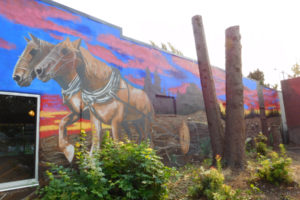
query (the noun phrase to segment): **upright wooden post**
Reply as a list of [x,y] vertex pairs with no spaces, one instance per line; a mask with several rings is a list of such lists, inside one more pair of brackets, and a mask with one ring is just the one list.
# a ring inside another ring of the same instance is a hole
[[208,127],[210,135],[212,149],[214,158],[217,154],[223,156],[223,142],[224,130],[221,121],[220,109],[217,101],[214,83],[210,64],[207,49],[206,42],[202,20],[202,17],[198,15],[193,17],[192,20],[194,34],[197,54],[198,60],[198,65],[200,73],[201,83],[203,95],[207,118],[208,123]]
[[242,75],[241,50],[240,35],[239,30],[239,26],[235,26],[227,29],[226,32],[226,98],[226,119],[225,142],[225,159],[228,165],[228,166],[236,168],[243,168],[245,163],[245,129],[244,112],[243,89]]

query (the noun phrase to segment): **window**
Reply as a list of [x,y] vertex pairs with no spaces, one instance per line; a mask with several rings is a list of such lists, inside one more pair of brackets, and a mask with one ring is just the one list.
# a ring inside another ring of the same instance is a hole
[[39,95],[0,92],[0,191],[2,191],[38,185],[38,152],[39,130],[39,111],[40,99]]
[[154,96],[156,97],[154,105],[155,109],[155,113],[158,114],[168,114],[175,115],[177,114],[176,107],[176,101],[175,97],[157,94]]

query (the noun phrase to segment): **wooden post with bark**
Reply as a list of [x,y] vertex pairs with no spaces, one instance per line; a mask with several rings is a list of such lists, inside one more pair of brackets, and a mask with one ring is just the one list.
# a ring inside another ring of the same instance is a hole
[[225,160],[230,167],[237,168],[243,168],[245,163],[245,131],[244,108],[243,88],[242,75],[241,48],[239,26],[233,26],[226,30],[226,93],[226,119],[225,142]]
[[208,53],[207,49],[206,42],[202,20],[201,16],[197,15],[192,18],[192,21],[195,41],[198,61],[198,65],[200,73],[201,83],[203,93],[203,97],[205,106],[211,143],[214,159],[217,154],[223,156],[223,142],[224,130],[221,121],[221,115],[219,106],[217,101],[215,87],[212,74]]

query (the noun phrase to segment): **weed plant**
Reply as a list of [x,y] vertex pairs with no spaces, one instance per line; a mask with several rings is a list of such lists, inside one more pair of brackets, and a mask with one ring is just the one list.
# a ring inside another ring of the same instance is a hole
[[204,197],[208,199],[209,200],[228,200],[226,199],[234,200],[241,199],[238,197],[239,193],[231,188],[231,187],[225,184],[224,183],[224,176],[222,172],[221,163],[221,158],[222,157],[218,156],[216,158],[217,168],[211,167],[210,169],[206,170],[202,167],[200,167],[198,171],[195,171],[193,180],[194,184],[193,186],[189,188],[189,197],[192,199],[198,199],[202,197]]
[[260,155],[258,159],[259,166],[256,175],[259,179],[277,185],[284,184],[288,184],[292,182],[292,179],[290,173],[290,167],[292,160],[286,154],[286,152],[283,144],[280,144],[280,153],[278,154],[277,152],[273,151],[269,152],[266,156]]

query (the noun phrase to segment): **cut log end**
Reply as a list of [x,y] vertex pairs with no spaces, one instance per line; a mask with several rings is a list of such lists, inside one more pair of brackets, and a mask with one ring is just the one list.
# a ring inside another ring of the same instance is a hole
[[181,150],[183,154],[187,154],[189,150],[190,144],[190,134],[188,126],[186,122],[184,121],[182,121],[181,126],[179,128],[179,139]]

